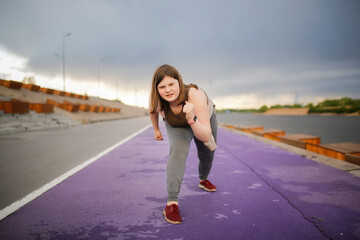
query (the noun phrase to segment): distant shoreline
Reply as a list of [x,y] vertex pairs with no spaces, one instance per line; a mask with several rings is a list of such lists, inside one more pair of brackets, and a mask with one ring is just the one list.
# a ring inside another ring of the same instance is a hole
[[327,113],[308,113],[309,108],[281,108],[277,109],[270,109],[263,113],[260,114],[267,115],[311,115],[330,116],[334,116],[338,115],[347,116],[360,116],[360,114],[358,113],[345,114]]
[[360,99],[353,99],[348,97],[344,97],[339,99],[327,99],[315,105],[311,103],[309,103],[305,106],[296,103],[292,105],[283,105],[277,104],[269,107],[264,105],[257,109],[252,108],[246,109],[230,108],[217,110],[218,113],[227,113],[231,112],[246,113],[250,113],[270,115],[320,115],[330,116],[334,115],[353,116],[360,116]]
[[275,109],[269,109],[265,112],[260,114],[267,115],[308,115],[308,112],[309,108],[277,108]]
[[308,113],[309,108],[272,108],[274,109],[269,109],[265,112],[261,113],[253,111],[248,111],[238,112],[241,113],[249,113],[265,115],[296,115],[301,116],[308,115],[327,116],[360,116],[360,114],[356,112],[356,113],[345,114],[343,113],[338,114],[336,113]]

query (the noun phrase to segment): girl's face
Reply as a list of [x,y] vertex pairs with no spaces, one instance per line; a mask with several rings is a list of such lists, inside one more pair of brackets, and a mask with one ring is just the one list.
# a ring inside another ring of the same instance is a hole
[[165,76],[162,81],[158,84],[157,89],[161,98],[170,103],[175,103],[179,96],[179,92],[180,88],[179,89],[179,84],[178,80],[168,76]]

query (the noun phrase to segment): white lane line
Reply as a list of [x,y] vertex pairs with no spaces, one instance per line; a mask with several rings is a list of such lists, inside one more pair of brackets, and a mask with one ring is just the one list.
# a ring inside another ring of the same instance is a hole
[[97,160],[111,151],[123,144],[142,132],[149,128],[151,124],[147,125],[147,126],[124,139],[103,151],[81,164],[55,179],[29,194],[20,200],[16,201],[0,211],[0,221],[6,217],[25,205],[41,195],[52,188],[57,185],[71,176]]

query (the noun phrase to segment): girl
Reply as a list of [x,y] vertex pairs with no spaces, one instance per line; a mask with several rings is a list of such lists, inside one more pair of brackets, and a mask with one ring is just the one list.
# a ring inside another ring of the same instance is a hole
[[167,222],[178,224],[182,222],[178,205],[178,197],[184,174],[187,156],[189,151],[191,141],[193,137],[196,144],[199,161],[199,188],[212,192],[216,191],[216,187],[207,179],[211,169],[214,156],[214,151],[216,147],[217,121],[214,109],[215,107],[211,100],[202,89],[193,84],[185,85],[178,71],[173,67],[169,65],[162,65],[155,71],[152,81],[152,87],[150,97],[150,108],[149,110],[156,140],[163,140],[158,121],[160,113],[164,119],[170,144],[170,152],[167,164],[167,184],[168,198],[167,205],[163,213]]

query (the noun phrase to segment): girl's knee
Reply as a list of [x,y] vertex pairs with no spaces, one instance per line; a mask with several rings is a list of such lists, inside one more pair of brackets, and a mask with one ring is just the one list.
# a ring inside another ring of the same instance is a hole
[[188,154],[190,146],[190,143],[180,142],[175,142],[170,145],[170,152],[182,153],[186,153],[186,155]]

